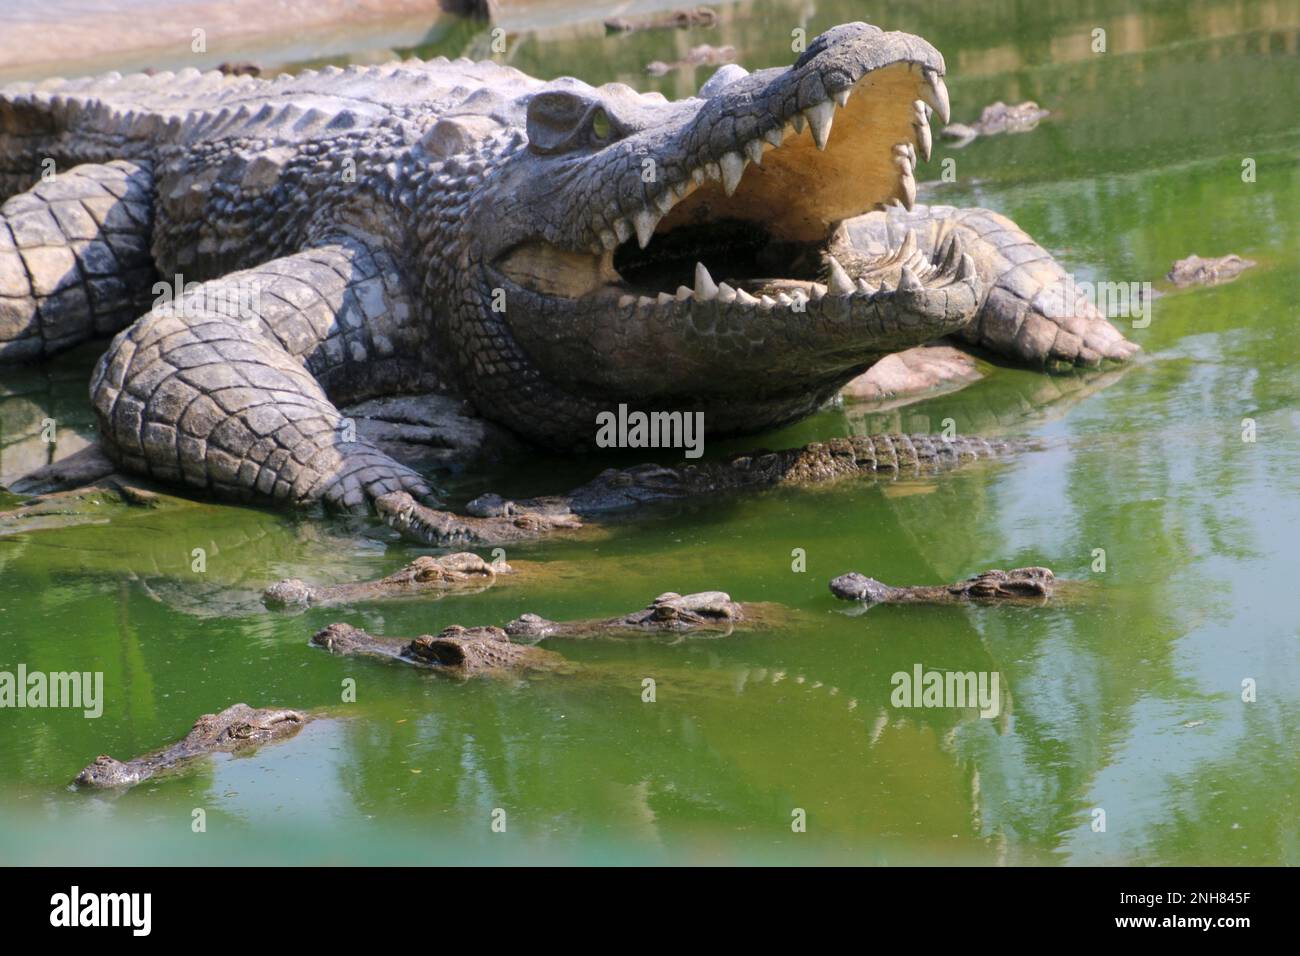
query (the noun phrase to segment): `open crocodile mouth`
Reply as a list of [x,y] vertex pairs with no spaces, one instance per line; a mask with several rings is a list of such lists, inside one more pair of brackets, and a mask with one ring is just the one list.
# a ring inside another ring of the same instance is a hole
[[706,302],[745,312],[780,313],[821,307],[888,326],[890,318],[909,324],[911,337],[945,334],[960,324],[958,313],[970,314],[976,291],[975,266],[954,235],[927,257],[910,234],[882,254],[870,257],[850,248],[838,226],[843,220],[897,202],[910,209],[916,195],[915,166],[931,152],[930,113],[948,118],[947,92],[938,70],[921,62],[898,60],[851,75],[842,71],[815,84],[825,97],[799,108],[803,85],[779,107],[749,124],[750,136],[719,149],[714,136],[691,169],[664,169],[662,181],[645,184],[645,204],[630,212],[615,203],[594,217],[588,251],[568,250],[537,240],[510,248],[493,263],[498,272],[517,287],[540,296],[589,304],[668,315],[690,313]]

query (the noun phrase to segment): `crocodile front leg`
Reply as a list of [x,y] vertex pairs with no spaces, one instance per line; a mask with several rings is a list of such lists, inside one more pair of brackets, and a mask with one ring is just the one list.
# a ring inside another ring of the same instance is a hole
[[374,500],[397,491],[428,500],[432,490],[421,477],[358,436],[327,395],[356,399],[421,383],[412,375],[428,355],[399,271],[391,257],[349,237],[191,288],[182,298],[160,305],[115,338],[93,376],[91,395],[106,452],[127,470],[172,483],[183,482],[227,499],[302,505],[317,501],[351,512],[366,512]]
[[120,161],[107,164],[89,164],[71,168],[0,205],[0,364],[42,359],[96,336],[115,333],[137,317],[149,294],[154,271],[150,250],[152,210],[152,174],[148,164]]
[[1104,361],[1126,361],[1140,348],[1125,338],[1092,302],[1082,295],[1068,272],[1043,248],[1006,216],[986,209],[917,205],[910,211],[895,207],[863,215],[845,223],[834,252],[847,269],[871,271],[874,257],[893,247],[902,250],[896,260],[884,266],[889,281],[896,282],[899,269],[910,259],[922,260],[956,254],[952,236],[961,236],[960,247],[971,255],[985,292],[976,317],[955,337],[1031,367],[1097,366]]

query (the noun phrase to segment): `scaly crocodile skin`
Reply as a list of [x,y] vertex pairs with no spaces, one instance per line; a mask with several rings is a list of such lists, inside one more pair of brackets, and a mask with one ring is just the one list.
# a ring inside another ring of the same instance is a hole
[[[1044,251],[997,214],[939,208],[860,214],[873,208],[915,204],[917,163],[930,155],[930,113],[949,118],[942,55],[923,39],[854,22],[824,32],[784,71],[723,67],[694,96],[675,103],[616,83],[594,88],[567,77],[546,83],[497,64],[441,60],[315,71],[269,80],[196,72],[57,80],[0,87],[0,190],[28,189],[0,208],[0,360],[39,358],[125,324],[139,295],[153,304],[112,342],[93,376],[92,398],[105,451],[124,469],[231,499],[376,511],[427,539],[472,540],[475,528],[410,507],[433,493],[420,477],[350,431],[335,403],[430,388],[468,400],[477,412],[537,444],[565,450],[594,444],[596,415],[625,402],[640,410],[702,412],[710,437],[762,431],[811,413],[881,356],[953,333],[1033,364],[1124,359],[1134,350],[1099,314],[1070,302],[1061,319],[1039,307],[1062,273]],[[734,221],[768,244],[729,284],[697,262],[692,281],[668,250],[694,230],[722,228],[714,243],[730,243]],[[563,520],[523,515],[494,533],[527,536]],[[632,281],[614,268],[635,268],[668,262],[670,276]],[[687,487],[737,483],[705,469],[682,479]],[[779,466],[816,476],[843,464],[805,460]],[[148,295],[154,280],[189,289],[179,297]],[[769,264],[792,272],[763,280]]]

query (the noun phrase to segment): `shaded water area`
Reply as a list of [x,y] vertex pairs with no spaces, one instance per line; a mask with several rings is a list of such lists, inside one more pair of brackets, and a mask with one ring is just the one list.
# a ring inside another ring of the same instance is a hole
[[[941,139],[917,178],[937,180],[945,158],[956,159],[956,182],[923,184],[921,201],[984,205],[1008,214],[1083,280],[1155,283],[1149,328],[1120,328],[1145,349],[1131,369],[1059,378],[998,366],[969,388],[886,411],[841,404],[777,434],[709,446],[709,454],[896,429],[1039,437],[1045,449],[937,479],[749,495],[616,524],[600,536],[511,548],[530,572],[482,594],[275,615],[260,607],[259,588],[284,575],[325,583],[386,574],[421,552],[371,521],[300,517],[201,502],[150,509],[105,508],[103,523],[0,537],[0,669],[103,670],[107,700],[98,720],[70,711],[0,710],[0,862],[452,861],[1300,864],[1300,329],[1299,2],[871,4],[873,23],[926,36],[947,58],[954,121],[972,121],[987,102],[1033,99],[1053,112],[1034,132],[983,139],[954,152]],[[500,624],[528,610],[556,619],[616,615],[665,592],[714,589],[795,609],[788,627],[724,638],[556,645],[581,671],[522,680],[457,683],[399,667],[331,657],[306,643],[313,630],[338,619],[384,634],[432,633],[449,624]],[[644,63],[676,60],[696,43],[733,44],[748,69],[790,63],[790,28],[817,31],[865,15],[861,3],[723,5],[717,28],[606,37],[598,22],[511,37],[505,59],[527,72],[690,94],[712,69],[645,76]],[[125,758],[180,738],[196,716],[238,702],[322,710],[329,715],[288,742],[151,781],[115,799],[67,792],[66,782],[99,752]],[[940,583],[988,568],[1029,564],[1088,582],[1076,599],[1043,608],[882,607],[853,615],[825,589],[830,577],[854,568],[894,584]],[[0,374],[0,470],[9,478],[47,456],[41,422],[56,418],[64,442],[92,435],[85,390],[98,345],[44,368]],[[1001,713],[893,707],[891,676],[924,668],[1001,674]],[[447,479],[451,497],[561,490],[608,465],[596,457]],[[1234,252],[1260,265],[1226,286],[1178,291],[1160,279],[1176,258]],[[490,52],[485,36],[467,29],[398,56]],[[1107,53],[1091,52],[1093,28],[1107,29]],[[207,833],[190,832],[194,809],[207,811]],[[807,833],[791,832],[793,809],[807,811]],[[356,679],[356,703],[340,702],[344,679]],[[507,811],[506,833],[491,831],[493,809]],[[206,572],[192,571],[192,549],[206,550]],[[644,678],[656,680],[656,703],[642,702]],[[794,548],[806,552],[807,571],[791,571]],[[1255,182],[1242,182],[1242,159],[1255,160]]]

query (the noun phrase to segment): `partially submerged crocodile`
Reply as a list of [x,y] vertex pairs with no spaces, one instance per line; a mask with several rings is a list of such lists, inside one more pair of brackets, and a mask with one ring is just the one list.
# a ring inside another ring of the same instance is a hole
[[394,660],[457,677],[492,676],[564,669],[565,663],[563,657],[543,649],[512,642],[504,630],[497,627],[477,627],[449,626],[436,635],[422,635],[413,639],[375,636],[346,623],[334,623],[320,630],[311,639],[311,643],[339,656],[368,656]]
[[832,580],[829,585],[831,591],[837,598],[869,604],[901,603],[951,604],[968,602],[981,603],[1042,603],[1053,595],[1056,583],[1053,571],[1043,567],[1024,567],[1007,571],[993,569],[951,585],[925,586],[891,586],[856,572],[847,573]]
[[78,774],[74,781],[74,786],[101,789],[123,788],[133,786],[159,773],[182,768],[196,759],[218,752],[239,752],[293,736],[311,719],[310,715],[294,710],[271,708],[256,709],[239,702],[216,714],[205,714],[198,719],[185,737],[173,745],[124,762],[102,754]]
[[1028,101],[1013,105],[998,101],[984,108],[978,121],[970,125],[957,123],[949,124],[943,128],[942,135],[955,141],[952,148],[962,148],[978,137],[1009,133],[1024,133],[1035,129],[1040,121],[1050,114],[1048,110],[1041,108],[1036,102]]
[[692,9],[681,9],[643,19],[635,20],[623,17],[611,17],[604,20],[605,29],[611,33],[621,33],[663,29],[685,29],[693,27],[713,27],[718,21],[718,14],[710,8],[702,6]]
[[477,592],[493,586],[498,574],[511,574],[513,570],[505,561],[489,562],[474,553],[460,552],[441,557],[421,556],[397,571],[378,580],[323,586],[312,586],[299,579],[285,579],[268,587],[262,596],[266,604],[273,607],[294,607],[325,606],[347,602],[452,592]]
[[737,54],[735,47],[729,45],[719,47],[703,44],[692,48],[679,59],[668,62],[656,60],[647,64],[645,68],[646,73],[653,76],[662,76],[674,70],[702,66],[717,66],[736,62]]
[[650,633],[721,632],[728,635],[737,627],[758,627],[770,622],[773,612],[770,605],[743,604],[732,600],[728,593],[720,591],[706,591],[682,595],[672,591],[661,594],[643,609],[615,618],[554,622],[531,613],[525,614],[506,625],[505,632],[515,642],[535,642],[550,638],[622,637]]
[[[809,414],[882,356],[946,335],[1036,366],[1124,360],[1136,350],[1088,301],[1067,296],[1068,277],[1050,255],[998,213],[915,205],[915,164],[930,154],[930,113],[949,114],[942,56],[923,39],[854,22],[821,34],[789,69],[721,68],[694,97],[676,103],[617,84],[594,88],[568,77],[545,83],[498,64],[436,61],[324,70],[271,80],[193,72],[23,84],[0,89],[0,196],[17,193],[0,207],[0,360],[34,360],[123,327],[96,368],[90,390],[104,450],[123,470],[230,499],[378,511],[405,533],[433,543],[530,535],[568,519],[559,516],[469,517],[470,534],[442,511],[426,478],[354,431],[336,405],[399,391],[431,390],[466,399],[478,413],[538,445],[564,449],[592,445],[597,413],[616,407],[704,414],[711,437],[765,430]],[[176,296],[150,292],[156,275],[175,277]]]
[[1166,277],[1170,281],[1177,287],[1182,288],[1194,285],[1213,285],[1233,280],[1246,270],[1255,266],[1256,262],[1234,254],[1218,257],[1203,258],[1193,254],[1174,263]]
[[994,459],[1033,445],[1027,441],[995,440],[952,436],[894,434],[846,437],[776,452],[763,450],[741,453],[719,461],[673,466],[650,464],[607,470],[588,483],[565,494],[513,500],[489,492],[467,503],[465,515],[422,508],[394,508],[384,517],[388,524],[417,539],[437,545],[491,544],[531,538],[561,529],[572,530],[581,527],[584,520],[644,506],[678,502],[736,491],[783,486],[818,485],[852,477],[897,478],[936,474],[982,460]]
[[436,635],[422,635],[413,639],[375,636],[346,623],[334,623],[315,633],[310,642],[340,656],[370,656],[395,660],[459,677],[485,676],[561,670],[571,665],[556,653],[531,645],[552,638],[626,637],[647,634],[717,632],[728,634],[738,626],[759,626],[774,615],[770,606],[739,604],[723,591],[709,591],[685,595],[669,592],[661,595],[643,609],[616,618],[555,622],[534,614],[525,614],[502,627],[451,625]]

